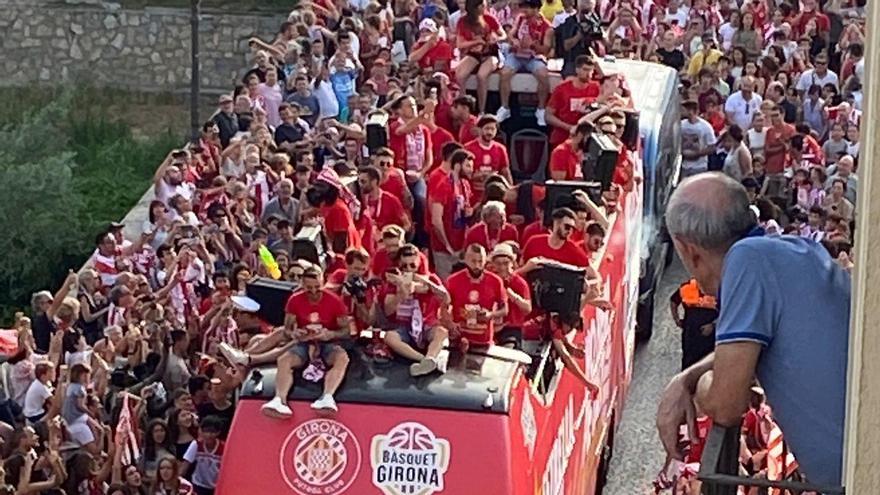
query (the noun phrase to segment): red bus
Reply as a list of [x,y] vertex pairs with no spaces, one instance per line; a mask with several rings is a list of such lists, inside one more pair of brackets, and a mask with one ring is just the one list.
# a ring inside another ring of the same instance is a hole
[[597,400],[591,400],[582,384],[564,368],[548,342],[524,341],[523,352],[500,347],[450,354],[447,373],[412,379],[406,366],[393,362],[380,366],[354,348],[345,382],[336,395],[341,411],[332,417],[320,417],[308,405],[321,394],[319,385],[300,380],[289,398],[294,417],[286,421],[263,417],[259,407],[274,394],[274,367],[254,369],[242,388],[239,403],[225,449],[217,492],[222,495],[259,494],[335,495],[340,494],[430,495],[435,493],[495,495],[584,494],[601,491],[615,428],[631,378],[640,280],[645,264],[645,247],[656,248],[643,242],[643,229],[654,229],[663,208],[653,208],[648,219],[645,198],[662,205],[677,177],[678,161],[659,159],[670,138],[663,122],[678,121],[676,75],[671,69],[645,62],[602,62],[602,70],[625,74],[640,114],[641,152],[637,166],[644,178],[643,187],[621,197],[621,211],[613,216],[598,269],[614,309],[606,312],[588,305],[583,314],[584,328],[574,339],[586,352],[580,363],[590,380],[601,388]]

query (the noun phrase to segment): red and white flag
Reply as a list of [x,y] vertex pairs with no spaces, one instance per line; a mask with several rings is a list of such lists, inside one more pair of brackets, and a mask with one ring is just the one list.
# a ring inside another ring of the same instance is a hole
[[128,395],[124,393],[122,406],[115,434],[115,441],[117,448],[121,449],[121,461],[123,465],[129,465],[134,463],[140,458],[140,454],[137,437],[134,426]]

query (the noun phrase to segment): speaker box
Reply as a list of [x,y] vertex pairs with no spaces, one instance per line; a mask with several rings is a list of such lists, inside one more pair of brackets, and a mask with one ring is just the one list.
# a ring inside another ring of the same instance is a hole
[[557,313],[566,317],[578,314],[580,310],[580,302],[586,275],[586,269],[560,263],[546,263],[539,269],[532,271],[529,275],[529,279],[532,290],[533,301],[537,308],[547,313]]
[[383,111],[371,112],[367,119],[366,127],[366,146],[370,153],[374,153],[377,149],[388,146],[388,132],[389,114]]
[[553,210],[563,207],[569,207],[573,204],[574,200],[572,193],[577,190],[585,191],[592,201],[597,204],[601,204],[602,185],[598,182],[566,181],[556,181],[550,180],[545,182],[546,197],[543,222],[546,227],[552,225],[552,214]]
[[274,326],[279,326],[284,323],[285,313],[284,308],[290,296],[298,287],[296,283],[259,277],[253,277],[246,285],[246,295],[260,304],[260,309],[257,314],[260,318]]
[[587,138],[586,149],[582,166],[583,177],[587,180],[599,182],[602,186],[602,191],[609,190],[620,151],[616,143],[609,137],[600,133],[593,133]]

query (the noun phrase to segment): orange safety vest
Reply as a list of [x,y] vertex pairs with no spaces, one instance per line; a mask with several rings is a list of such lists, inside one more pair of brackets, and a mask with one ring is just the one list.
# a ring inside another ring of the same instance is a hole
[[687,306],[711,309],[716,309],[716,298],[702,293],[695,279],[691,279],[688,283],[681,286],[680,289],[680,294],[683,304]]

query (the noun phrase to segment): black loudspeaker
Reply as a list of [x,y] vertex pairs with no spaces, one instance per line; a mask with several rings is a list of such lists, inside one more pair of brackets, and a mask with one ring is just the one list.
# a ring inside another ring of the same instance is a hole
[[368,115],[366,126],[366,145],[370,153],[374,153],[377,149],[388,146],[388,130],[389,116],[387,112],[383,111],[374,111]]
[[552,213],[555,209],[563,207],[569,207],[573,204],[574,200],[572,193],[577,190],[585,191],[592,201],[597,204],[601,204],[602,185],[598,182],[564,181],[556,181],[550,180],[545,182],[546,193],[544,215],[543,222],[546,227],[552,225]]
[[580,302],[586,276],[586,269],[556,262],[547,262],[539,269],[532,271],[529,275],[529,279],[532,290],[532,299],[537,308],[546,313],[557,313],[565,317],[576,315],[580,312]]
[[593,133],[587,139],[585,144],[586,148],[582,165],[583,177],[587,180],[599,182],[602,186],[602,191],[609,190],[620,151],[619,147],[610,137],[600,133]]
[[292,251],[292,255],[294,260],[304,259],[325,269],[328,263],[328,256],[322,227],[318,225],[302,227],[293,240]]
[[296,283],[259,277],[255,277],[246,284],[246,295],[260,304],[260,309],[257,314],[263,320],[275,326],[283,325],[285,316],[285,306],[290,296],[298,287]]
[[624,111],[626,119],[624,131],[621,139],[626,148],[633,151],[636,150],[639,143],[640,132],[639,125],[639,113],[636,111]]

